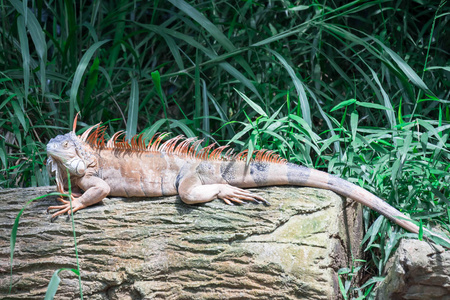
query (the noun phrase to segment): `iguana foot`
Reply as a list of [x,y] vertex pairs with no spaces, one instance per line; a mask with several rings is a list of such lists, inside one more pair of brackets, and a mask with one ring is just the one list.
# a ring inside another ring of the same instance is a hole
[[[52,219],[67,212],[70,216],[70,202],[67,200],[63,200],[64,199],[60,198],[57,199],[65,204],[58,206],[52,206],[48,207],[47,211],[54,209],[56,209],[60,210],[52,215]],[[86,205],[84,205],[80,202],[79,198],[76,198],[72,196],[72,209],[73,213],[74,213],[79,210],[86,207]]]
[[263,202],[265,204],[270,205],[268,201],[258,195],[246,190],[229,185],[221,185],[219,193],[217,197],[221,199],[226,203],[233,206],[233,202],[241,204],[246,203],[242,200],[255,202],[259,203]]

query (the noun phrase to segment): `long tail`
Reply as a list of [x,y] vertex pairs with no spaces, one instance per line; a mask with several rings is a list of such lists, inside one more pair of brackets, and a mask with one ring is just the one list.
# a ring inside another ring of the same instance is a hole
[[[296,185],[300,185],[330,190],[350,199],[354,200],[376,211],[391,220],[395,223],[407,230],[414,233],[419,233],[419,227],[410,221],[408,217],[378,197],[358,186],[345,180],[322,171],[307,168],[295,165],[293,165],[288,167],[288,171],[291,167],[299,171],[292,174],[294,178],[288,176],[290,183]],[[294,175],[294,174],[302,174],[298,177]]]
[[[289,185],[314,187],[333,191],[343,196],[354,200],[376,211],[410,232],[418,234],[420,229],[411,219],[381,199],[364,189],[354,184],[340,178],[324,172],[291,163],[281,162],[273,162],[261,160],[259,161],[254,161],[247,165],[244,161],[224,161],[220,162],[220,173],[223,180],[232,185],[243,188],[280,185]],[[450,246],[450,239],[432,232],[423,227],[424,236],[429,238],[435,237],[444,241]]]
[[[419,233],[419,227],[408,217],[381,199],[364,189],[354,184],[325,172],[320,171],[289,163],[286,164],[287,170],[287,179],[289,184],[319,188],[333,191],[343,196],[354,200],[378,212],[403,228],[413,233]],[[445,241],[450,244],[450,240],[429,230],[423,227],[424,237],[436,237]]]

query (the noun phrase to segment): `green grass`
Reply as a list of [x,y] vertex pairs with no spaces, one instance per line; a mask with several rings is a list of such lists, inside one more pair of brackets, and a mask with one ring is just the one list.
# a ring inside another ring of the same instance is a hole
[[60,280],[59,273],[62,271],[71,271],[78,276],[79,288],[80,294],[80,298],[83,299],[83,294],[81,276],[79,260],[78,253],[78,249],[76,239],[76,233],[73,213],[72,210],[72,192],[71,188],[70,175],[69,171],[67,171],[68,180],[68,194],[52,193],[44,195],[28,200],[24,206],[20,211],[15,219],[15,221],[11,231],[10,242],[10,279],[9,294],[12,290],[13,260],[20,218],[28,205],[33,202],[40,199],[50,196],[68,197],[70,205],[70,216],[72,225],[72,229],[74,240],[74,247],[76,258],[76,269],[70,268],[61,268],[57,270],[53,273],[52,277],[49,282],[44,299],[49,300],[53,299],[56,293],[59,286]]
[[[222,144],[232,141],[235,147],[253,149],[267,148],[276,151],[289,160],[336,174],[368,189],[425,226],[437,226],[448,233],[450,221],[449,200],[449,141],[450,101],[449,30],[450,6],[443,1],[308,1],[304,2],[280,1],[110,1],[74,2],[57,0],[49,2],[12,0],[1,2],[0,51],[0,186],[11,187],[47,185],[51,183],[44,164],[46,158],[45,145],[50,138],[70,130],[75,113],[81,111],[81,125],[92,125],[102,121],[109,123],[108,134],[124,129],[130,134],[143,131],[147,137],[159,130],[206,138],[207,143],[217,141]],[[364,217],[367,232],[366,245],[369,263],[365,269],[379,276],[403,232],[372,212],[367,210]],[[361,297],[365,291],[345,287],[346,298]]]

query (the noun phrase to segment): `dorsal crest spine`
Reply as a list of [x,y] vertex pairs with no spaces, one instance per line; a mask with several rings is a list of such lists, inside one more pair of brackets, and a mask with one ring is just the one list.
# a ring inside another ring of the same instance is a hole
[[[95,150],[117,150],[127,152],[159,152],[173,154],[186,157],[191,159],[210,160],[222,160],[229,161],[233,160],[242,161],[247,161],[248,150],[236,153],[228,146],[215,147],[215,143],[202,148],[199,146],[204,140],[195,138],[187,138],[183,135],[179,135],[165,141],[162,140],[170,133],[156,133],[146,144],[143,134],[138,134],[132,137],[129,142],[124,139],[124,131],[119,131],[113,134],[107,142],[105,139],[105,134],[106,126],[99,123],[86,130],[83,134],[77,137],[82,141],[88,144]],[[253,151],[251,161],[278,163],[284,164],[288,161],[270,150],[263,149]],[[74,133],[77,119],[76,116],[74,123]]]

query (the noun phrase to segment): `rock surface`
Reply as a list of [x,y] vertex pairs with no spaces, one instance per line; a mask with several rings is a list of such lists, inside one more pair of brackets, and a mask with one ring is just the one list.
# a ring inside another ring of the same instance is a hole
[[[360,205],[346,200],[329,191],[308,188],[274,187],[253,190],[271,202],[271,206],[253,204],[229,206],[218,200],[202,205],[185,205],[177,197],[143,198],[112,198],[78,212],[74,215],[84,297],[89,299],[338,299],[340,295],[336,272],[340,267],[348,267],[352,250],[354,258],[358,257],[362,232],[362,213]],[[13,223],[20,210],[29,199],[54,191],[54,187],[0,190],[0,203],[2,210],[0,217],[0,298],[13,299],[43,299],[52,274],[59,268],[76,268],[72,223],[65,215],[52,222],[46,208],[57,203],[56,197],[52,196],[30,203],[20,220],[13,263],[12,292],[8,294],[10,279],[10,236]],[[78,279],[72,272],[62,271],[56,299],[71,299],[79,297]]]
[[436,300],[450,300],[450,252],[445,250],[440,246],[417,240],[403,239],[393,257],[388,261],[386,278],[377,289],[376,294],[376,299],[381,300],[387,299]]

